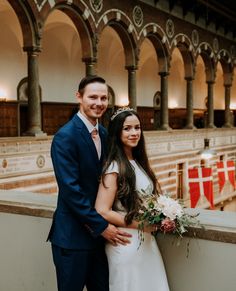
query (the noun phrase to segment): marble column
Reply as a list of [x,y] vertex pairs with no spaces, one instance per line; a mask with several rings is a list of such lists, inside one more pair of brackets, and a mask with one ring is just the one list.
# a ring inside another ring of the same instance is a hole
[[169,73],[167,72],[161,72],[159,73],[161,80],[161,94],[160,113],[160,129],[162,130],[166,130],[170,129],[169,125],[169,121],[168,102],[168,77]]
[[126,68],[128,71],[128,88],[129,106],[131,107],[135,110],[137,110],[136,89],[136,73],[137,67],[133,66],[127,66]]
[[214,104],[213,95],[214,83],[213,81],[209,81],[207,82],[208,88],[208,99],[207,118],[207,128],[215,128],[214,121]]
[[38,63],[38,59],[39,51],[32,49],[31,50],[27,50],[28,60],[28,128],[24,135],[31,135],[29,136],[42,135],[43,133],[41,127],[41,104],[40,95],[39,80]]
[[85,64],[85,72],[86,76],[92,76],[96,75],[96,59],[94,58],[83,58],[82,60]]
[[231,119],[230,104],[230,97],[231,85],[224,85],[225,89],[225,106],[224,119],[225,117],[224,123],[224,127],[230,128],[231,127],[232,127]]
[[185,78],[186,82],[186,98],[187,116],[187,123],[185,127],[187,129],[194,129],[194,123],[193,106],[193,78],[191,77],[187,77]]

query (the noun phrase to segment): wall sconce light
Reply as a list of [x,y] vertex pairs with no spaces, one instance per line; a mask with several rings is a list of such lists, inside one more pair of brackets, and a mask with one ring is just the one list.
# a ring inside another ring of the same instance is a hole
[[236,108],[236,103],[232,102],[230,105],[230,109],[233,110],[235,110]]
[[204,140],[204,149],[198,152],[198,153],[201,157],[202,159],[206,159],[206,160],[211,158],[217,154],[215,150],[210,149],[209,146],[210,140],[206,138]]
[[0,88],[0,102],[6,102],[7,100],[7,92],[3,89]]
[[172,99],[170,99],[168,105],[168,106],[170,109],[174,109],[178,107],[178,104],[176,100]]
[[119,107],[124,107],[129,106],[129,99],[127,95],[120,95],[119,97],[118,95],[117,101],[116,99],[117,103],[116,101],[117,104],[115,104]]

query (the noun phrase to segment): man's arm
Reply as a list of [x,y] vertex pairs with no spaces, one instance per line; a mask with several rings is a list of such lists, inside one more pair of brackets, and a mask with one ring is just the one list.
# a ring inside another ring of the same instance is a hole
[[53,141],[51,151],[52,160],[53,162],[54,170],[60,191],[60,197],[64,202],[69,209],[88,230],[95,237],[99,236],[108,226],[108,222],[99,214],[91,204],[89,199],[78,182],[80,176],[78,160],[79,159],[77,151],[75,147],[73,138],[68,134],[64,132],[60,132],[55,135]]

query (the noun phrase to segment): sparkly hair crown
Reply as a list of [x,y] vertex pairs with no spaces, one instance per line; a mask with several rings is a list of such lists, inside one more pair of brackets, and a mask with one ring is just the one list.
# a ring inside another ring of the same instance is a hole
[[134,111],[134,109],[129,107],[124,107],[120,108],[116,111],[114,113],[111,117],[112,122],[115,118],[115,117],[124,112],[129,112]]

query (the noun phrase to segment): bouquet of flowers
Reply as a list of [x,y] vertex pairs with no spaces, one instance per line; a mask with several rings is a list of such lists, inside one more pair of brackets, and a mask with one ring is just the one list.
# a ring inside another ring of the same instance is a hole
[[176,200],[173,199],[167,195],[162,194],[158,196],[152,195],[146,195],[142,194],[142,203],[141,207],[134,218],[139,222],[139,231],[141,242],[144,240],[144,226],[156,226],[156,231],[152,234],[155,235],[160,231],[164,233],[171,233],[175,234],[179,237],[182,238],[183,233],[187,232],[187,228],[192,226],[200,226],[200,223],[197,219],[198,214],[194,215],[187,214],[184,210],[183,206]]

